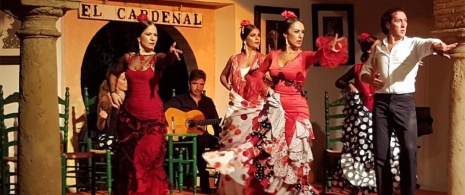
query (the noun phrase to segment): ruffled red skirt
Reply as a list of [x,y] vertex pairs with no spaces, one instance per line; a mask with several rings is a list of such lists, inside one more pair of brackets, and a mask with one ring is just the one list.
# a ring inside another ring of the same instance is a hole
[[116,195],[164,195],[168,194],[168,178],[163,166],[166,149],[164,138],[167,132],[167,125],[165,119],[162,117],[156,119],[144,120],[139,120],[126,111],[123,106],[118,118],[116,135],[118,142],[115,155],[115,169],[114,173],[115,183],[114,191]]

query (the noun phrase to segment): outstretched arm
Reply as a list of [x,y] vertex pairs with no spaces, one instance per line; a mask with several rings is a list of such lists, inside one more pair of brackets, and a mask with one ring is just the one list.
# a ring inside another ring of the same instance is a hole
[[231,56],[223,70],[220,77],[220,81],[221,83],[226,89],[231,90],[232,87],[228,80],[230,75],[231,64],[232,64],[234,56]]
[[316,52],[310,51],[303,52],[304,57],[305,61],[305,66],[307,70],[310,66],[319,61],[322,66],[325,67],[334,68],[342,64],[346,63],[348,59],[347,40],[345,37],[338,38],[337,33],[335,37],[317,37],[316,44],[319,48]]
[[170,46],[169,53],[157,53],[157,64],[155,65],[155,69],[158,70],[162,70],[168,65],[170,65],[174,63],[174,60],[178,60],[179,61],[181,60],[180,55],[181,54],[183,53],[182,50],[176,49],[176,42],[175,42]]

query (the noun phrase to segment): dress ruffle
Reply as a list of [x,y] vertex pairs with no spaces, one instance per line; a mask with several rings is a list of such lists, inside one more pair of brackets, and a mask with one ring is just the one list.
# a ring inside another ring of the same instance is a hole
[[[310,121],[307,119],[303,121],[296,121],[296,130],[292,141],[289,147],[286,142],[284,134],[285,130],[285,116],[280,101],[280,94],[272,92],[263,111],[258,116],[253,119],[253,129],[247,142],[218,153],[205,153],[204,158],[218,170],[222,173],[241,178],[241,183],[245,178],[245,185],[244,194],[256,194],[258,189],[262,188],[261,193],[288,194],[301,194],[312,195],[316,193],[307,180],[310,170],[310,163],[313,159],[313,155],[311,151],[309,139],[312,129]],[[248,170],[246,174],[242,170]]]
[[233,90],[230,90],[230,100],[229,105],[222,122],[223,130],[220,134],[220,150],[209,152],[203,154],[204,159],[211,165],[213,165],[222,174],[220,181],[219,194],[230,194],[232,195],[241,194],[248,176],[249,165],[242,164],[241,153],[238,146],[245,144],[251,139],[252,123],[252,119],[258,116],[264,105],[264,100],[257,100],[250,102],[246,100]]
[[327,67],[332,68],[338,67],[339,65],[347,63],[348,57],[348,51],[347,46],[348,48],[347,39],[343,38],[336,44],[335,49],[340,51],[336,52],[335,52],[330,49],[331,45],[331,41],[333,41],[335,37],[323,36],[322,37],[318,37],[316,41],[316,45],[321,49],[322,49],[322,55],[319,63],[323,66]]
[[[335,173],[332,181],[333,185],[342,188],[349,186],[361,187],[362,190],[369,193],[376,192],[376,177],[374,167],[373,141],[372,114],[362,103],[360,93],[345,93],[346,103],[343,112],[345,117],[344,122],[342,138],[343,146],[342,155],[340,160],[338,169]],[[393,184],[394,190],[397,190],[399,186],[399,150],[400,152],[397,136],[393,133],[390,140],[391,151],[391,171],[393,174]]]

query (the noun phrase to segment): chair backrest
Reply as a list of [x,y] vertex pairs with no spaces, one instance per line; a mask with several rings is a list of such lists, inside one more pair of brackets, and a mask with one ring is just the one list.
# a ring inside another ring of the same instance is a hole
[[84,89],[84,102],[86,114],[86,128],[88,136],[87,135],[87,140],[85,140],[87,146],[86,149],[87,152],[94,148],[93,145],[92,137],[93,133],[92,130],[91,125],[88,124],[90,115],[92,111],[93,108],[96,113],[98,110],[97,106],[98,102],[98,98],[99,97],[95,96],[91,98],[89,96],[88,89],[86,86]]
[[60,132],[63,133],[63,138],[61,143],[63,147],[63,153],[69,152],[67,150],[68,141],[68,137],[69,117],[69,108],[70,100],[69,95],[70,97],[69,91],[69,87],[66,87],[65,95],[64,99],[59,96],[58,97],[59,110],[60,128]]
[[345,98],[343,97],[334,101],[330,102],[329,98],[328,93],[329,92],[325,91],[325,122],[326,144],[326,149],[332,149],[331,144],[336,142],[340,142],[341,140],[342,133],[341,132],[341,136],[332,137],[331,135],[333,131],[342,131],[343,129],[343,124],[338,125],[334,125],[337,121],[337,119],[344,119],[344,114],[330,114],[330,110],[331,108],[344,107],[345,105]]
[[[15,157],[16,148],[15,148],[18,144],[17,138],[18,126],[18,122],[17,120],[19,115],[18,111],[19,103],[19,94],[20,93],[16,92],[4,98],[3,86],[0,84],[0,126],[1,158],[0,168],[1,174],[1,183],[3,194],[9,194],[13,192],[17,193],[17,186],[9,180],[11,175],[9,161],[3,161],[7,157]],[[13,107],[14,111],[5,111],[12,109],[9,107]],[[10,135],[13,134],[13,136]]]
[[[17,139],[9,139],[9,135],[10,133],[14,133],[18,131],[17,119],[19,114],[18,113],[18,109],[16,109],[20,106],[15,106],[15,111],[7,113],[5,113],[5,106],[11,105],[14,104],[19,104],[19,94],[20,93],[16,92],[4,98],[3,87],[4,86],[0,85],[0,115],[1,147],[1,154],[2,158],[10,156],[9,153],[10,152],[9,148],[12,147],[17,146],[18,142],[17,143]],[[8,120],[13,120],[13,125],[9,126],[5,123]]]
[[84,102],[86,113],[86,115],[89,115],[90,114],[90,110],[92,106],[98,106],[96,105],[97,103],[97,96],[95,96],[91,98],[89,98],[88,88],[86,86],[84,89]]

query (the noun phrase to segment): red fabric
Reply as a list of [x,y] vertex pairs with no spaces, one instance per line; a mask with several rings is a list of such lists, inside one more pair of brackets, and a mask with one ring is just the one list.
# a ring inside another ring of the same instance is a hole
[[[127,94],[125,100],[118,116],[116,135],[118,143],[115,153],[115,185],[114,193],[117,195],[166,195],[168,192],[168,179],[163,167],[164,157],[166,151],[164,138],[167,132],[167,125],[163,113],[163,104],[158,94],[158,83],[160,79],[159,70],[155,71],[150,67],[154,65],[157,56],[145,56],[135,55],[128,59],[128,64],[136,66],[149,66],[148,70],[135,71],[128,69],[125,72],[128,85]],[[154,66],[159,66],[160,62]]]
[[[278,56],[281,50],[270,52],[264,59],[257,71],[254,72],[252,76],[248,76],[247,81],[255,84],[255,92],[265,92],[268,86],[265,83],[263,79],[266,72],[269,71],[271,76],[274,77],[281,73],[283,73],[286,79],[291,80],[295,82],[299,82],[304,85],[309,68],[315,63],[319,61],[322,66],[332,68],[336,67],[347,62],[348,57],[347,44],[347,39],[341,39],[338,43],[335,48],[339,52],[334,52],[330,50],[330,44],[334,39],[334,37],[318,37],[316,43],[319,48],[316,52],[312,51],[303,51],[292,60],[287,63],[283,68],[282,65],[278,65]],[[295,131],[295,122],[305,119],[309,119],[310,115],[306,98],[302,96],[301,92],[297,90],[294,86],[287,86],[284,82],[280,82],[274,85],[274,92],[281,94],[281,101],[283,108],[286,113],[286,130],[285,135],[287,143],[289,144]]]
[[[231,65],[230,70],[230,75],[229,80],[231,83],[234,91],[242,97],[250,102],[253,102],[259,99],[259,95],[261,95],[255,90],[253,90],[249,91],[249,89],[257,87],[255,85],[256,82],[247,82],[247,78],[246,80],[242,79],[241,70],[240,63],[241,65],[241,60],[243,59],[244,55],[245,54],[241,53],[234,56],[234,61]],[[263,54],[259,53],[257,53],[256,57],[253,64],[250,66],[249,73],[252,72],[257,69],[259,64],[264,56]],[[249,75],[248,73],[246,77]]]
[[118,146],[115,155],[116,160],[115,165],[118,170],[114,172],[115,176],[115,187],[114,191],[116,195],[166,195],[168,188],[168,179],[163,167],[164,157],[166,150],[164,138],[167,132],[165,118],[160,118],[141,121],[134,117],[123,108],[118,116],[117,133]]
[[128,69],[126,72],[126,77],[128,84],[128,89],[124,104],[128,112],[135,116],[136,118],[144,120],[156,118],[163,115],[163,104],[161,99],[158,94],[158,90],[159,88],[158,83],[161,75],[156,73],[151,67],[146,70],[142,71],[133,71]]
[[320,60],[320,64],[325,67],[334,68],[342,64],[346,63],[348,59],[347,40],[346,38],[341,39],[335,47],[336,50],[340,51],[336,52],[331,51],[330,46],[331,46],[330,42],[334,40],[334,37],[318,37],[316,41],[316,44],[320,49],[322,53],[322,56]]
[[360,64],[356,64],[354,70],[355,74],[354,83],[355,86],[358,90],[361,96],[362,102],[364,103],[365,107],[367,107],[370,112],[372,111],[373,107],[374,96],[374,92],[375,90],[373,86],[367,83],[362,82],[360,79],[360,73],[362,68],[365,64],[367,62]]

